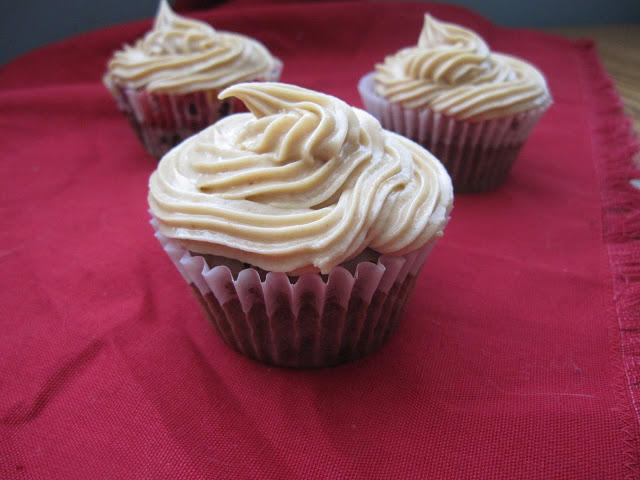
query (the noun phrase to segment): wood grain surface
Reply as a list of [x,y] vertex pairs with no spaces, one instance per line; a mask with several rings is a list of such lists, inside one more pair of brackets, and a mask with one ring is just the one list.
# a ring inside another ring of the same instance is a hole
[[547,32],[573,39],[586,38],[595,40],[598,53],[603,65],[613,80],[625,106],[625,110],[634,120],[634,130],[640,134],[640,25],[634,24],[630,25],[608,25],[569,27],[546,29]]

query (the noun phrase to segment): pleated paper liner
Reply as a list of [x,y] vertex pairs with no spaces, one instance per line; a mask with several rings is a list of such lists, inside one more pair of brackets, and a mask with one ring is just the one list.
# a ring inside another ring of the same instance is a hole
[[315,368],[341,364],[358,359],[376,350],[392,336],[404,315],[418,275],[437,238],[417,250],[404,255],[380,255],[377,262],[361,261],[350,270],[338,265],[328,275],[304,274],[297,277],[288,277],[285,273],[267,272],[251,267],[237,269],[234,264],[239,262],[221,260],[218,265],[208,265],[205,256],[187,251],[179,242],[156,232],[156,237],[189,285],[219,335],[230,347],[247,356],[264,363],[283,367],[304,368]]
[[441,161],[451,177],[455,193],[481,192],[495,189],[504,182],[517,158],[520,151],[535,126],[551,104],[551,102],[528,111],[505,117],[474,122],[470,121],[458,120],[427,108],[411,109],[395,104],[376,94],[374,90],[373,73],[369,73],[360,80],[358,87],[365,109],[379,120],[384,128],[400,134],[423,146]]

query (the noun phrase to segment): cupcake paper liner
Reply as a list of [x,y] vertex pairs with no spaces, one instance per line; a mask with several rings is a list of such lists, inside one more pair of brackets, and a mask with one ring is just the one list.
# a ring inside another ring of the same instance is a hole
[[[105,85],[112,95],[118,107],[123,113],[136,134],[150,154],[158,159],[183,140],[230,114],[246,111],[244,104],[235,98],[221,100],[217,98],[222,89],[202,90],[184,94],[156,93],[147,91],[143,88],[132,88],[119,85],[107,76],[104,80]],[[278,81],[281,70],[278,66],[268,78],[261,78],[253,81]]]
[[418,143],[427,149],[442,162],[451,177],[455,193],[467,193],[491,190],[502,184],[507,177],[523,145],[542,116],[550,106],[551,102],[530,110],[505,117],[480,121],[470,121],[458,120],[427,108],[410,109],[391,102],[374,92],[374,73],[370,72],[360,80],[358,87],[365,109],[379,120],[383,128],[396,132]]
[[[177,241],[169,238],[156,231],[157,238],[188,284],[221,338],[233,349],[260,362],[277,366],[299,368],[315,368],[341,364],[355,360],[376,350],[393,334],[404,315],[417,277],[425,261],[436,242],[436,237],[421,248],[404,255],[381,255],[376,263],[365,261],[358,263],[353,274],[339,265],[326,274],[304,274],[297,277],[288,277],[285,273],[269,272],[262,278],[256,269],[247,266],[234,277],[227,265],[208,266],[204,257],[188,251]],[[154,218],[151,223],[155,228],[157,224]]]

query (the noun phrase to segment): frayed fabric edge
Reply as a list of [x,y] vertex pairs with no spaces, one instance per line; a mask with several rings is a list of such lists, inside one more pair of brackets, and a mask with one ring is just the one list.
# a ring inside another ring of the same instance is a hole
[[613,363],[620,366],[625,383],[617,392],[626,424],[624,428],[626,449],[625,453],[628,478],[636,478],[640,472],[640,382],[640,300],[640,191],[635,184],[640,177],[640,140],[633,130],[631,119],[624,113],[623,104],[613,82],[598,59],[595,42],[588,40],[576,42],[584,53],[581,57],[581,72],[585,94],[592,107],[590,119],[596,167],[600,184],[602,207],[603,240],[607,251],[612,280],[614,305],[617,318],[616,355],[620,356]]

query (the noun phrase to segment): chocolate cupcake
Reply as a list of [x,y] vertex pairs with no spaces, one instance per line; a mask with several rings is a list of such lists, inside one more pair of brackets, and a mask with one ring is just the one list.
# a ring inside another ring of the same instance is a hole
[[122,50],[116,51],[109,62],[103,81],[134,130],[150,154],[158,158],[183,140],[225,116],[242,108],[241,103],[228,99],[222,100],[217,97],[223,89],[236,83],[251,81],[278,81],[283,64],[258,41],[237,33],[218,31],[206,23],[174,14],[166,0],[161,0],[152,30],[132,45],[125,45]]
[[450,179],[440,161],[416,143],[382,128],[374,117],[331,96],[282,83],[246,83],[227,88],[220,99],[237,98],[250,110],[225,118],[180,144],[163,157],[150,179],[149,204],[156,236],[187,281],[222,338],[235,349],[264,363],[291,367],[320,367],[348,362],[374,351],[391,336],[404,314],[418,274],[449,218],[453,197]]
[[494,189],[506,179],[521,149],[534,127],[552,102],[544,76],[533,65],[513,56],[492,52],[484,41],[476,33],[457,25],[438,21],[427,14],[417,45],[403,49],[387,57],[371,72],[361,79],[358,86],[365,108],[379,120],[383,127],[403,135],[419,143],[433,153],[447,168],[457,193],[484,191]]

